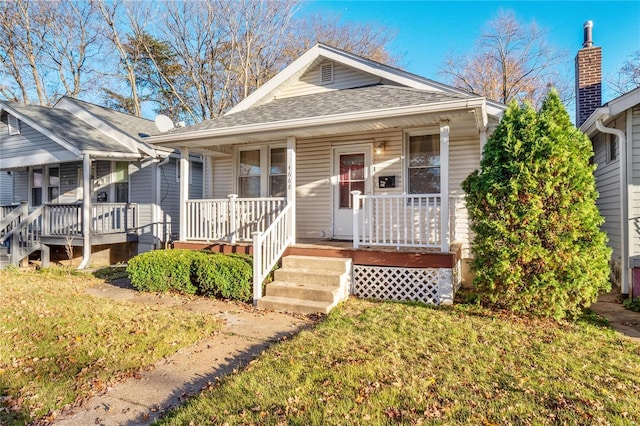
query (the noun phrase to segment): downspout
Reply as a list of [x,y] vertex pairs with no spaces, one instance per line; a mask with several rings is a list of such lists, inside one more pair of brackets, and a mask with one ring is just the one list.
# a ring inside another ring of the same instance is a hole
[[620,162],[619,173],[620,171],[620,198],[621,220],[621,238],[622,242],[621,253],[622,260],[621,271],[621,294],[629,294],[629,233],[629,216],[628,207],[629,199],[627,177],[627,146],[625,133],[621,130],[613,128],[605,127],[603,123],[605,117],[598,118],[595,122],[595,126],[599,132],[616,136],[619,142]]
[[161,210],[161,183],[162,177],[160,168],[168,163],[170,159],[170,155],[167,155],[163,160],[158,162],[156,168],[156,177],[155,200],[155,205],[153,211],[154,216],[153,221],[155,229],[154,236],[157,242],[164,240],[166,245],[167,240],[166,237],[166,232],[164,235],[160,235],[160,218],[162,217]]

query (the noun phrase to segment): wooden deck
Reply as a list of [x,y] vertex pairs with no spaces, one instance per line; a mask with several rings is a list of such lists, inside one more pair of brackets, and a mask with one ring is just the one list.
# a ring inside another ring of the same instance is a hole
[[[448,253],[443,253],[433,248],[402,248],[398,249],[386,247],[378,247],[374,248],[362,247],[354,249],[351,241],[301,239],[294,245],[287,248],[284,255],[299,255],[344,258],[351,258],[356,265],[386,266],[421,268],[453,268],[461,256],[461,244],[452,244]],[[226,254],[237,253],[252,254],[252,246],[248,243],[231,244],[227,243],[195,242],[178,241],[173,243],[173,248],[178,249],[205,250]]]

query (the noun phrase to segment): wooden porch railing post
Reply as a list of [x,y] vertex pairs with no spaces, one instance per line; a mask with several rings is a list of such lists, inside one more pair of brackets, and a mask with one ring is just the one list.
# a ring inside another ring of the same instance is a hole
[[360,203],[359,198],[362,192],[358,191],[352,191],[351,193],[353,197],[353,203],[352,207],[353,217],[353,246],[355,249],[359,248],[359,212],[360,208],[359,207]]
[[260,232],[252,232],[253,242],[253,302],[254,306],[256,305],[258,300],[262,297],[262,284],[263,278],[261,273],[262,257],[262,251],[260,239]]
[[41,235],[49,235],[50,225],[50,212],[51,206],[47,204],[43,205],[42,225]]
[[236,206],[236,198],[239,196],[236,194],[228,194],[229,202],[229,219],[230,229],[229,227],[230,235],[230,243],[235,244],[237,235]]

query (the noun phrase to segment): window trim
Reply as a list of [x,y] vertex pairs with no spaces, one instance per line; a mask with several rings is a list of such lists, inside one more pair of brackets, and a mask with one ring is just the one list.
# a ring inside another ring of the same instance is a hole
[[620,155],[619,148],[619,144],[617,136],[613,135],[614,134],[603,133],[604,137],[604,145],[606,153],[606,162],[607,164],[615,162],[619,159]]
[[279,142],[279,143],[255,145],[247,145],[236,147],[234,154],[233,179],[233,189],[234,193],[241,197],[240,190],[240,178],[245,176],[240,176],[240,152],[245,151],[260,151],[260,198],[282,198],[280,197],[272,197],[270,194],[270,175],[271,162],[270,153],[271,149],[285,148],[285,166],[286,168],[287,154],[286,150],[287,146],[285,142]]
[[[409,157],[410,153],[410,138],[418,136],[429,136],[433,135],[438,137],[440,153],[441,158],[442,156],[442,142],[439,128],[422,128],[420,129],[415,129],[408,131],[404,130],[403,141],[403,159],[404,157],[403,166],[403,190],[404,194],[410,194],[409,189],[410,161]],[[442,194],[442,165],[439,166],[440,172],[440,192],[437,194]]]
[[20,126],[20,120],[16,117],[10,114],[7,114],[8,132],[9,136],[21,135]]

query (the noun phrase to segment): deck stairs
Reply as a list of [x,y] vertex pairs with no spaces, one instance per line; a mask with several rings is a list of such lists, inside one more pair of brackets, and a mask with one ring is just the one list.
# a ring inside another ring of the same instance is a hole
[[261,309],[302,313],[327,313],[340,302],[348,298],[351,279],[352,259],[325,257],[290,255],[282,258],[282,268],[275,271],[274,276],[275,280],[266,286],[266,295],[258,300],[257,307]]

